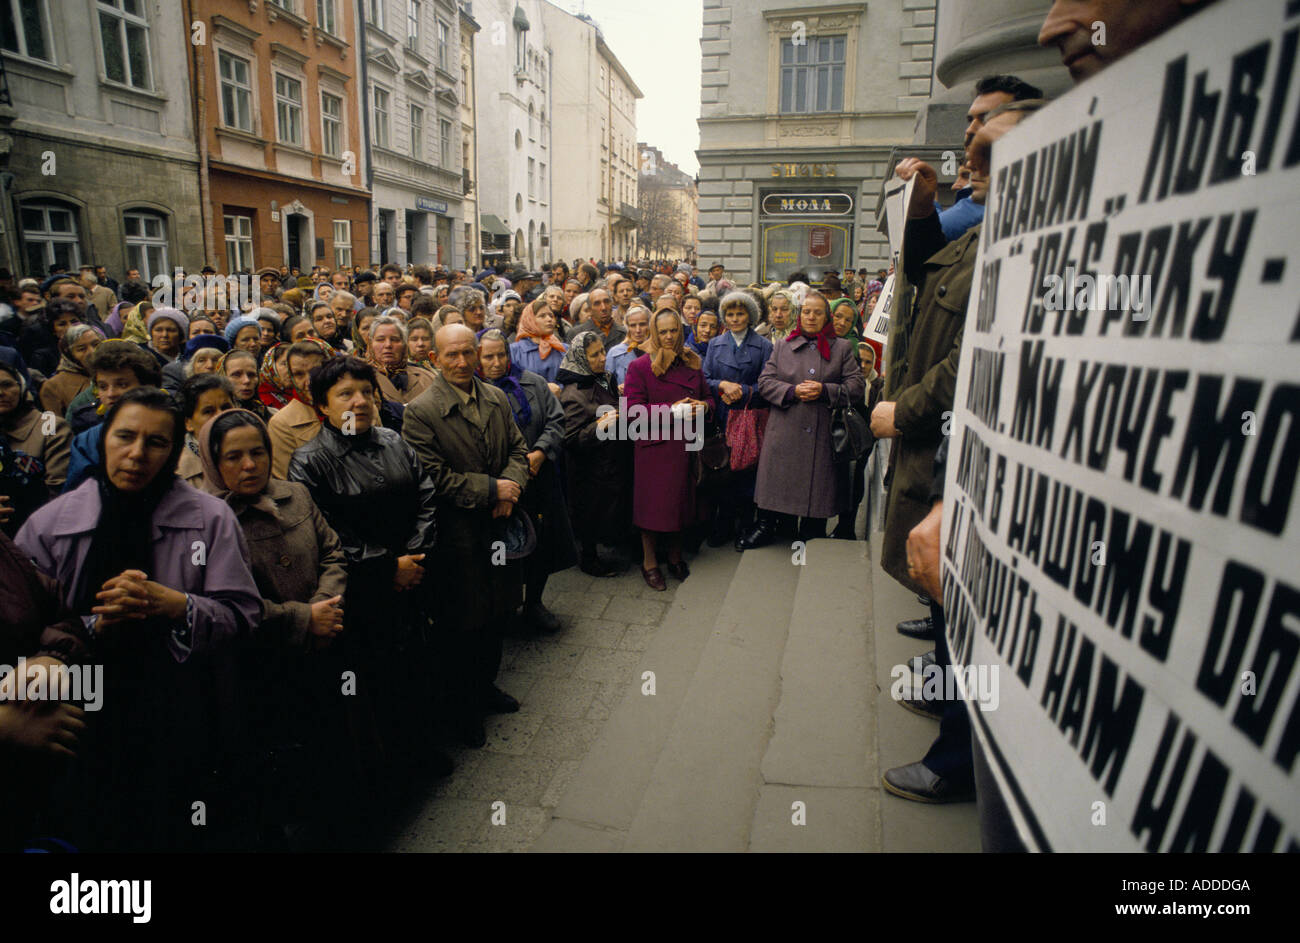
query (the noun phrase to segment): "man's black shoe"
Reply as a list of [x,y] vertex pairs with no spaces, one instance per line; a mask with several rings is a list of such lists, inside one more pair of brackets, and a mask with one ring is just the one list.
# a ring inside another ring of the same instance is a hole
[[933,640],[935,636],[934,624],[932,618],[928,617],[903,621],[897,624],[897,631],[901,634],[913,638],[924,640]]
[[741,551],[759,548],[773,543],[776,537],[775,528],[768,523],[761,521],[736,542],[737,549]]
[[972,801],[975,797],[975,790],[937,775],[927,768],[921,761],[888,770],[882,777],[884,788],[892,794],[917,802],[936,804]]
[[926,670],[935,665],[937,656],[936,655],[936,650],[932,649],[922,655],[910,659],[909,664],[912,671],[913,675],[923,683]]
[[547,634],[553,634],[563,628],[560,619],[540,602],[526,604],[523,611],[523,619],[540,632]]
[[514,713],[520,709],[519,702],[510,695],[493,686],[485,695],[482,702],[482,709],[488,713],[495,714]]
[[896,698],[897,702],[901,707],[921,716],[938,721],[942,718],[946,704],[940,700],[929,700],[922,696],[921,687],[915,686],[910,689],[910,696]]
[[917,595],[916,598],[918,603],[922,606],[928,608],[932,605],[932,601],[927,596],[921,595]]

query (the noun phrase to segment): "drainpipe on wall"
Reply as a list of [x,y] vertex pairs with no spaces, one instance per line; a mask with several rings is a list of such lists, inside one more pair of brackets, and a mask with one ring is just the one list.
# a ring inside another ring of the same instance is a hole
[[[191,43],[194,78],[194,115],[195,133],[199,157],[199,197],[202,238],[202,253],[205,264],[218,267],[211,249],[213,238],[213,216],[210,196],[209,153],[207,133],[206,88],[205,65],[200,44]],[[194,24],[192,0],[185,0],[184,10],[187,24]]]
[[359,109],[362,119],[363,142],[366,170],[365,176],[367,224],[367,256],[364,267],[368,268],[372,262],[371,246],[378,229],[373,203],[373,166],[371,148],[371,132],[369,118],[369,102],[367,41],[365,30],[365,4],[357,2],[358,41],[355,45],[360,65],[360,82]]

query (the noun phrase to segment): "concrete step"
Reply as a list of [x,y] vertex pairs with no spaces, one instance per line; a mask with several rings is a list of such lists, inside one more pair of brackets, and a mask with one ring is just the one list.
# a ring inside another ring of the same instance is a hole
[[789,629],[801,567],[792,565],[790,547],[778,545],[744,553],[726,592],[671,731],[663,747],[622,849],[627,851],[730,852],[747,850],[755,808],[760,797],[760,766],[767,747],[779,694],[780,668]]
[[751,825],[750,851],[876,851],[881,847],[879,812],[881,793],[876,755],[876,699],[873,646],[870,631],[871,584],[867,543],[826,539],[807,543],[805,564],[800,566],[787,640],[780,666],[780,698],[773,717],[773,732],[761,763],[762,787]]
[[[742,556],[729,548],[705,550],[691,562],[692,576],[678,587],[670,609],[627,681],[631,690],[608,720],[566,790],[545,833],[529,849],[535,851],[617,851],[622,847],[661,753],[678,716]],[[655,672],[656,695],[642,695],[642,675],[647,670]]]

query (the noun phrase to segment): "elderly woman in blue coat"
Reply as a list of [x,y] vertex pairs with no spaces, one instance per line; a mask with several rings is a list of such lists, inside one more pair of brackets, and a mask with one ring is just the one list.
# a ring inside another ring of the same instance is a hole
[[[733,291],[724,296],[719,306],[725,331],[708,341],[703,366],[706,380],[717,404],[719,424],[725,429],[732,413],[757,410],[764,413],[758,420],[759,430],[765,425],[769,404],[758,391],[757,381],[773,350],[773,344],[754,330],[760,316],[757,301],[745,292]],[[717,497],[709,540],[709,546],[722,546],[753,517],[755,479],[758,471],[756,465],[739,473]]]

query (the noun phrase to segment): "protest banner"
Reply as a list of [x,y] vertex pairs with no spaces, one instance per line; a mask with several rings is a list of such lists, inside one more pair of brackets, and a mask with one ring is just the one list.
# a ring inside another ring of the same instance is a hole
[[996,711],[970,710],[972,723],[1026,844],[1040,850],[1295,851],[1300,840],[1300,671],[1300,543],[1294,510],[1300,453],[1300,256],[1294,231],[1300,214],[1300,4],[1266,0],[1242,17],[1240,4],[1217,3],[1119,61],[1025,121],[996,144],[990,193],[963,340],[945,488],[942,584],[954,665],[999,665],[1000,703]]

